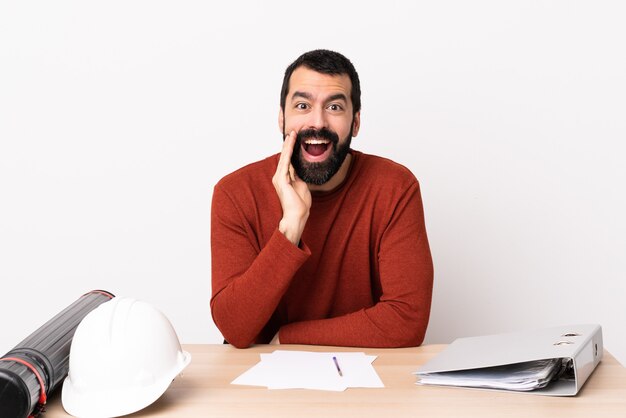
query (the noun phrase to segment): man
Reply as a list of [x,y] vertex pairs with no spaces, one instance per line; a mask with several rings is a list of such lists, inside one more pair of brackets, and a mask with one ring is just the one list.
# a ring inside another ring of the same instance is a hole
[[409,170],[389,160],[351,150],[351,139],[358,134],[360,125],[360,82],[352,63],[340,53],[324,50],[315,50],[302,55],[287,68],[282,86],[279,124],[284,140],[281,153],[247,166],[225,177],[215,186],[212,203],[211,234],[212,256],[212,289],[211,308],[214,321],[227,341],[237,347],[269,342],[364,347],[396,347],[421,345],[428,322],[432,291],[433,269],[424,223],[419,184]]

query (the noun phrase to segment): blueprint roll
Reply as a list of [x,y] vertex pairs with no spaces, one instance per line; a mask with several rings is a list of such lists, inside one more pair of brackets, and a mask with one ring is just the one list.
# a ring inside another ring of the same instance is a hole
[[73,336],[78,325],[87,314],[103,303],[112,299],[114,295],[108,292],[100,290],[95,290],[83,295],[31,334],[0,359],[0,417],[23,418],[38,416],[43,409],[48,395],[60,385],[68,373],[70,348]]

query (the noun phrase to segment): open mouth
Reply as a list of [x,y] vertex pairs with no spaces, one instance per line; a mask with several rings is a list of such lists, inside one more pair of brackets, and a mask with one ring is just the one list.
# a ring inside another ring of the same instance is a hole
[[308,139],[302,142],[302,146],[303,154],[306,160],[311,162],[315,162],[322,161],[326,159],[330,153],[332,149],[332,144],[330,140],[313,138],[312,139]]

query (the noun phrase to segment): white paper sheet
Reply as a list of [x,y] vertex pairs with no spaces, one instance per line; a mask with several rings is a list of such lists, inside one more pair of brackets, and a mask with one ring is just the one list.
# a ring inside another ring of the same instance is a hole
[[[372,365],[377,356],[367,356],[363,353],[346,352],[329,353],[277,350],[275,352],[261,355],[261,361],[234,380],[231,384],[244,385],[265,386],[269,389],[289,389],[294,388],[337,391],[342,391],[350,387],[359,387],[378,388],[384,386]],[[332,357],[336,357],[344,376],[340,376]]]

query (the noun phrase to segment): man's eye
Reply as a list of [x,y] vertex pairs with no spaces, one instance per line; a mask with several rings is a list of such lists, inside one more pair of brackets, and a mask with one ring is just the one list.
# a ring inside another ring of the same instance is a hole
[[308,108],[307,104],[303,103],[299,103],[295,105],[296,109],[302,110],[306,110]]
[[338,111],[342,110],[342,107],[340,105],[336,104],[332,104],[328,106],[328,109],[332,111]]

